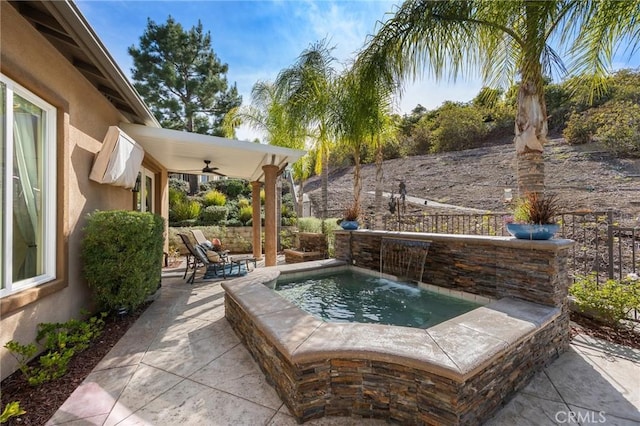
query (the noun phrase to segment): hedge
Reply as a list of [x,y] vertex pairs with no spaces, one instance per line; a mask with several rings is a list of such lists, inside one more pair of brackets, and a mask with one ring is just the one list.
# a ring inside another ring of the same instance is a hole
[[151,213],[115,210],[116,211],[97,211],[88,215],[88,222],[84,230],[85,234],[82,244],[82,256],[84,263],[84,272],[89,286],[94,292],[96,300],[101,307],[108,310],[128,309],[133,310],[144,302],[145,298],[156,290],[160,283],[163,254],[163,245],[164,219]]

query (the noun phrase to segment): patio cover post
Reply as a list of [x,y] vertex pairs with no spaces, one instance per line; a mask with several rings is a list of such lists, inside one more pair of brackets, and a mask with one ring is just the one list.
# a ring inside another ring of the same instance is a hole
[[265,206],[264,204],[265,214],[265,266],[275,266],[277,262],[277,244],[276,213],[276,183],[277,175],[279,171],[279,167],[275,165],[266,165],[262,167],[264,172]]
[[262,260],[261,226],[261,203],[260,196],[261,182],[257,181],[251,181],[252,193],[252,235],[253,257],[258,260]]

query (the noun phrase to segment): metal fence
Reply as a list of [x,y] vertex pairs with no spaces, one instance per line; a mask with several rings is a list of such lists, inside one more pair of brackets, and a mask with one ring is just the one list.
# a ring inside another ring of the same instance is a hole
[[[596,274],[598,282],[608,279],[622,279],[631,273],[636,273],[639,268],[637,253],[640,249],[640,228],[619,225],[625,221],[629,223],[630,219],[621,213],[612,211],[602,212],[569,212],[561,214],[557,219],[561,226],[557,237],[575,240],[570,261],[571,272],[574,277],[592,273]],[[393,231],[441,233],[474,235],[509,236],[505,226],[508,213],[488,213],[486,214],[432,214],[410,215],[386,215],[383,219],[383,229]],[[373,218],[367,218],[367,224],[373,223]]]

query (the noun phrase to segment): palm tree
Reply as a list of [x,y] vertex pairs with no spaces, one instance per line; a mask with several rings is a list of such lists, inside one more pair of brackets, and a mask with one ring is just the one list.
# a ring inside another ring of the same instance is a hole
[[376,64],[389,87],[401,83],[408,77],[415,77],[425,70],[439,81],[446,76],[458,77],[469,68],[479,69],[486,85],[506,87],[518,76],[519,80],[515,134],[514,140],[517,154],[518,185],[520,193],[544,191],[544,167],[542,155],[547,133],[547,116],[544,96],[543,77],[557,72],[566,74],[567,70],[559,54],[552,47],[553,43],[566,48],[562,54],[572,60],[569,64],[570,74],[588,76],[594,90],[601,88],[617,47],[627,37],[631,40],[630,53],[634,52],[640,39],[640,0],[557,0],[541,1],[519,0],[445,0],[440,1],[418,0],[404,2],[367,43],[358,60],[366,64]]
[[354,73],[347,71],[338,80],[336,86],[336,94],[331,123],[337,139],[337,143],[348,147],[352,154],[354,163],[353,194],[354,198],[351,206],[359,211],[361,204],[361,192],[362,188],[361,169],[361,152],[366,139],[366,132],[365,127],[367,120],[365,105],[362,95],[360,83]]
[[[298,121],[292,119],[287,110],[283,93],[278,91],[273,82],[259,81],[252,87],[251,98],[251,105],[233,109],[226,114],[223,121],[223,129],[231,138],[234,134],[234,129],[244,122],[254,129],[265,133],[265,139],[268,144],[295,149],[303,149],[305,141],[305,130]],[[304,173],[308,161],[303,158],[292,165],[295,177],[299,177],[301,190],[297,201],[298,205],[298,214],[301,214],[303,181],[309,175]]]
[[350,147],[354,161],[353,191],[354,199],[353,204],[359,207],[361,203],[362,181],[360,170],[360,154],[365,144],[372,148],[376,152],[375,207],[375,228],[382,227],[382,190],[384,177],[382,168],[384,143],[387,139],[391,125],[390,115],[392,111],[392,91],[381,82],[377,69],[364,66],[360,63],[355,63],[349,71],[344,74],[340,80],[337,106],[336,127],[338,138]]
[[336,75],[333,65],[335,59],[331,54],[331,50],[324,40],[315,43],[303,51],[294,65],[281,71],[276,80],[275,85],[278,91],[282,93],[287,113],[295,122],[300,123],[307,128],[308,136],[316,147],[315,151],[318,155],[315,162],[317,173],[321,173],[322,219],[327,218],[328,180],[328,159],[332,143],[330,128],[330,118],[332,113]]

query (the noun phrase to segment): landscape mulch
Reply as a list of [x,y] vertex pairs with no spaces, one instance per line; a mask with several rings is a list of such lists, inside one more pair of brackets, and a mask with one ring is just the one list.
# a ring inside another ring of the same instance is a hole
[[621,327],[614,327],[602,324],[592,319],[576,313],[571,313],[571,335],[572,339],[576,334],[582,333],[597,338],[637,349],[640,349],[640,325],[636,324],[631,324]]
[[67,373],[59,379],[37,386],[30,386],[21,371],[17,371],[0,383],[2,410],[8,402],[19,401],[22,409],[26,411],[24,415],[12,418],[5,424],[10,425],[27,425],[31,426],[44,425],[94,368],[135,322],[151,303],[149,302],[134,312],[124,315],[111,315],[105,318],[105,325],[103,333],[85,350],[77,354],[70,360]]

